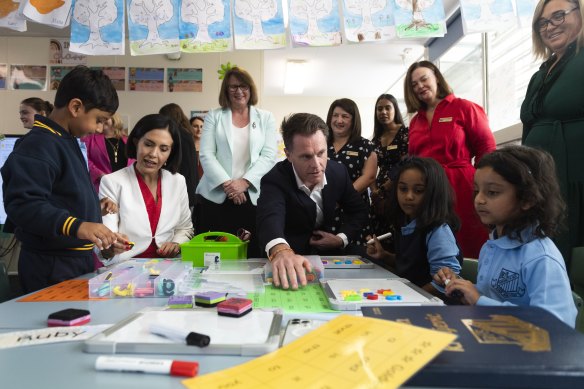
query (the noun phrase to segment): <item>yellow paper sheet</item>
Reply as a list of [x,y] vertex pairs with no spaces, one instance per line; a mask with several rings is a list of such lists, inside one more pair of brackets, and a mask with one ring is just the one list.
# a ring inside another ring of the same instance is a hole
[[299,339],[276,351],[235,367],[183,381],[184,385],[190,389],[259,389],[270,388],[287,389],[332,388],[337,389],[352,388],[397,388],[437,355],[455,339],[454,335],[395,322],[369,318],[341,315]]

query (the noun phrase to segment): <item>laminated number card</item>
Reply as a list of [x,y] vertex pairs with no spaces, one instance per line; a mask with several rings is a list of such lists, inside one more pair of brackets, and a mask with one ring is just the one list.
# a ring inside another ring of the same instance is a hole
[[390,388],[397,388],[437,355],[455,339],[455,335],[389,321],[345,315],[341,315],[297,340],[276,351],[235,367],[183,381],[184,385],[190,389],[209,389],[228,388],[232,389],[295,388],[325,388],[346,389],[359,387]]

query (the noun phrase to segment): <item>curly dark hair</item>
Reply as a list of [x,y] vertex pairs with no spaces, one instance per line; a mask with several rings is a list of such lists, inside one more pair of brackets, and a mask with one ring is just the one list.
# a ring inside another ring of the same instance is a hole
[[546,236],[553,237],[561,230],[565,216],[566,206],[561,194],[556,174],[555,164],[552,156],[545,151],[525,146],[508,146],[492,152],[482,157],[476,165],[477,169],[490,167],[505,180],[514,186],[516,191],[516,197],[521,206],[529,204],[529,208],[517,213],[517,217],[507,223],[503,230],[503,234],[515,239],[521,240],[520,234],[522,230],[530,226],[535,226],[535,235],[542,238]]

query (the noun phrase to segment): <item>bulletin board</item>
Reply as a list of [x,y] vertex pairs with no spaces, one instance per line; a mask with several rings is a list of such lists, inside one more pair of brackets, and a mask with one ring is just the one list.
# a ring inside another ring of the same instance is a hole
[[[91,353],[135,353],[180,354],[227,355],[257,356],[272,351],[278,348],[280,337],[280,330],[282,319],[282,312],[277,310],[255,310],[239,318],[227,317],[218,315],[216,309],[173,310],[162,308],[150,308],[132,315],[109,329],[85,342],[84,351]],[[153,323],[158,323],[178,328],[187,332],[196,332],[211,337],[209,346],[202,348],[194,346],[190,346],[150,333],[150,328]],[[245,327],[245,331],[240,330]]]

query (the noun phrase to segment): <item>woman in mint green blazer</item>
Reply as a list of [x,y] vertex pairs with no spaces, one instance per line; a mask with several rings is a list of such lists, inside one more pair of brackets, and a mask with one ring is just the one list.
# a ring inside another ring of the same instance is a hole
[[276,127],[274,117],[272,113],[254,107],[258,100],[256,86],[249,73],[239,67],[232,67],[224,76],[219,96],[220,108],[212,110],[206,115],[200,144],[200,161],[205,172],[197,187],[197,193],[200,197],[196,232],[219,231],[234,234],[241,228],[251,232],[251,240],[248,247],[248,257],[258,257],[260,252],[255,233],[256,206],[259,195],[261,177],[271,169],[275,162],[276,148]]

